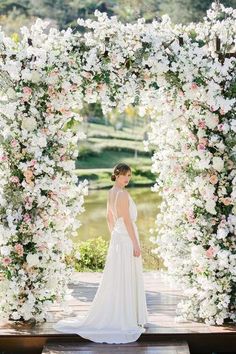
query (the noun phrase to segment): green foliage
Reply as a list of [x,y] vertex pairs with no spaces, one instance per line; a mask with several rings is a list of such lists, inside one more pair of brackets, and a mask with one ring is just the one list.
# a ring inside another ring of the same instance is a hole
[[142,169],[138,167],[133,167],[132,170],[134,175],[137,176],[146,177],[148,179],[155,181],[155,179],[156,175],[151,172],[150,169]]
[[232,81],[226,93],[226,97],[233,98],[235,98],[236,96],[236,80]]
[[93,156],[97,156],[98,154],[93,148],[87,145],[81,145],[79,149],[79,160],[84,160],[88,158],[89,157]]
[[108,242],[101,237],[90,239],[85,241],[81,241],[75,245],[71,255],[67,259],[67,263],[74,267],[76,271],[102,271],[104,267],[107,253],[108,249]]
[[[77,271],[83,272],[84,271],[103,271],[105,265],[106,257],[108,250],[109,242],[100,237],[85,240],[75,244],[72,253],[68,256],[66,258],[67,265],[71,266]],[[152,252],[153,246],[150,241],[146,240],[141,242],[141,246],[144,269],[147,270],[159,269],[164,268],[163,262],[158,255]]]

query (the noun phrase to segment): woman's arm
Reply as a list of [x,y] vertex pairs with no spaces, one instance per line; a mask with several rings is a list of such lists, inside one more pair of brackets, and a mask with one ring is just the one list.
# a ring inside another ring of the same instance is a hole
[[130,217],[129,209],[129,205],[128,192],[124,191],[118,195],[117,200],[117,217],[123,217],[123,219],[130,237],[132,241],[134,249],[134,256],[140,256],[141,253],[137,238],[135,232],[133,225],[133,223]]
[[107,211],[106,216],[108,227],[108,228],[110,232],[111,233],[114,227],[114,222],[112,213],[109,207],[109,202],[107,199]]

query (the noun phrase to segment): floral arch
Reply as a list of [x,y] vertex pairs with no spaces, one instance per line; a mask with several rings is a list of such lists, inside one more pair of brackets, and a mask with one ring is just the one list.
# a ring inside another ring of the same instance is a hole
[[105,113],[117,106],[122,112],[129,104],[138,105],[140,114],[149,114],[152,118],[148,141],[155,145],[156,150],[152,158],[152,170],[158,175],[153,190],[161,193],[163,200],[156,222],[156,228],[152,238],[171,275],[184,284],[186,300],[179,304],[179,312],[183,318],[202,320],[211,324],[220,324],[227,320],[236,321],[236,204],[236,138],[235,101],[236,83],[235,72],[236,60],[234,55],[236,42],[235,10],[213,3],[203,23],[193,24],[186,26],[172,25],[168,16],[148,24],[142,19],[133,24],[123,24],[114,17],[109,18],[103,13],[96,12],[97,21],[78,20],[79,25],[86,27],[85,34],[74,33],[71,29],[60,31],[53,29],[46,33],[47,23],[38,20],[31,28],[21,28],[22,39],[17,41],[0,32],[0,67],[2,96],[0,103],[1,126],[0,141],[0,192],[1,244],[0,267],[2,278],[0,284],[2,317],[27,320],[33,317],[39,322],[47,319],[47,306],[55,301],[62,300],[65,294],[70,273],[65,264],[65,255],[72,249],[69,237],[80,225],[75,215],[84,211],[83,204],[87,189],[86,180],[76,184],[77,178],[73,172],[78,143],[83,137],[80,127],[81,118],[77,109],[83,108],[83,102],[95,102],[99,100]]

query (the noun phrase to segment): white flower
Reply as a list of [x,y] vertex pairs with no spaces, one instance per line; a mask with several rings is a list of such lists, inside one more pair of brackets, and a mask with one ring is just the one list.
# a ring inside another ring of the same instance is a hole
[[11,318],[14,320],[18,320],[22,317],[21,316],[17,311],[13,311],[11,315]]
[[223,239],[228,235],[229,231],[227,227],[223,228],[219,227],[221,228],[218,228],[217,233],[217,238],[222,239]]
[[39,266],[40,264],[39,256],[36,254],[31,254],[29,253],[26,258],[26,260],[29,266],[31,267],[35,266]]
[[222,171],[222,170],[224,167],[224,162],[222,158],[218,157],[213,157],[212,162],[213,168],[217,170],[218,172]]
[[205,116],[206,125],[211,129],[214,129],[219,123],[219,119],[217,115],[213,114],[209,114]]
[[37,83],[41,81],[41,79],[40,74],[36,71],[32,71],[31,74],[31,80],[33,83]]
[[6,93],[6,94],[10,100],[11,99],[17,98],[16,97],[16,91],[11,87],[9,88],[8,89]]
[[215,205],[216,207],[216,202],[214,200],[210,199],[208,200],[207,200],[205,205],[206,211],[207,211],[212,214],[214,215],[216,214]]
[[79,260],[81,259],[81,255],[79,251],[77,253],[76,251],[75,257],[78,261]]
[[31,131],[35,130],[37,127],[37,122],[35,118],[33,117],[24,117],[22,120],[21,128],[26,130]]
[[9,246],[2,246],[0,249],[1,254],[4,256],[8,256],[9,255],[11,251],[11,247]]

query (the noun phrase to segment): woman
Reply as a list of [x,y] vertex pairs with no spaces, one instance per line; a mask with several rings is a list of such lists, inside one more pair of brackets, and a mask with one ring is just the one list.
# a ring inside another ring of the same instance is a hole
[[135,204],[129,193],[125,190],[125,186],[129,183],[131,176],[131,169],[127,164],[119,163],[114,169],[111,179],[115,183],[108,193],[107,206],[107,221],[111,236],[108,252],[101,282],[91,306],[86,316],[82,321],[75,318],[58,321],[54,328],[63,332],[76,333],[86,338],[98,343],[126,343],[136,341],[141,334],[145,331],[144,326],[147,322],[147,310],[142,271],[142,263],[138,232],[135,222],[137,218],[137,209]]

